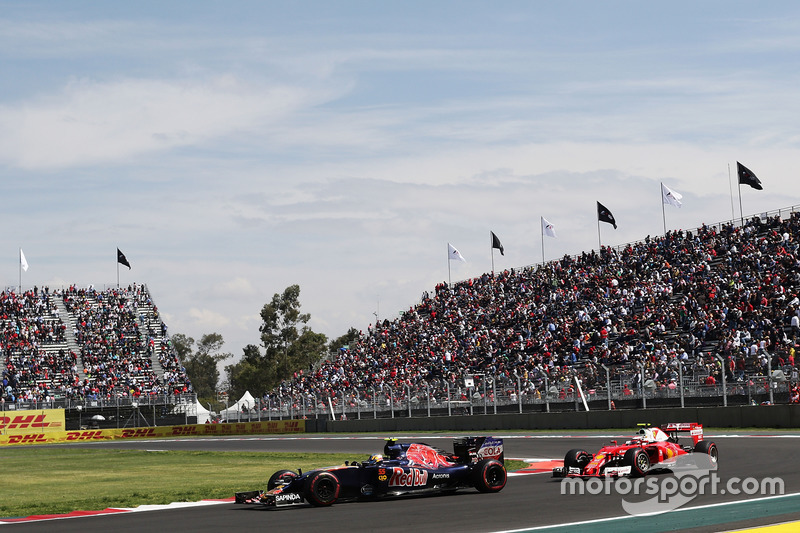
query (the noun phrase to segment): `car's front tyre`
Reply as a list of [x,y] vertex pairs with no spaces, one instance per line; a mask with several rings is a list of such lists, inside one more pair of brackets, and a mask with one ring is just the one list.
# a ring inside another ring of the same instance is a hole
[[630,477],[641,477],[645,476],[651,465],[649,457],[646,451],[641,448],[632,448],[627,450],[623,458],[623,464],[631,467]]
[[339,479],[333,473],[324,471],[316,472],[309,475],[305,482],[304,495],[307,501],[315,506],[329,506],[336,502],[338,498],[341,486]]
[[592,457],[587,451],[580,449],[573,449],[568,451],[564,459],[564,472],[569,473],[569,468],[578,468],[581,473],[586,466],[591,461]]
[[267,489],[271,490],[277,487],[277,486],[289,483],[291,480],[298,477],[298,475],[296,472],[289,470],[279,470],[272,475],[269,479],[267,485]]

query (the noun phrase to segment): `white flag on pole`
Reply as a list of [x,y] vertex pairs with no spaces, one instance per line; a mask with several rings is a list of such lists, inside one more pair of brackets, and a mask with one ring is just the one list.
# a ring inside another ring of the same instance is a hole
[[553,224],[548,221],[543,217],[541,217],[542,229],[543,234],[555,238],[557,237],[555,231]]
[[25,271],[27,271],[29,266],[26,259],[24,254],[21,248],[20,249],[20,262],[21,268]]
[[449,243],[448,244],[448,251],[449,259],[452,260],[458,260],[463,262],[467,262],[466,261],[459,251]]
[[661,185],[662,195],[662,202],[665,204],[672,205],[680,208],[682,205],[681,198],[682,200],[682,195],[670,189],[662,183]]

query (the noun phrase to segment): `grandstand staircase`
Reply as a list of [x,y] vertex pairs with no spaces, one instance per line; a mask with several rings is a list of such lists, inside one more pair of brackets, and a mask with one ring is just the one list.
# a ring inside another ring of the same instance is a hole
[[151,357],[151,368],[163,383],[164,369],[161,364],[158,355],[158,349],[161,339],[161,322],[155,315],[152,304],[140,302],[137,302],[137,321],[139,329],[140,338],[143,346],[147,346],[150,338],[153,337],[155,341],[155,349]]
[[74,333],[75,329],[75,318],[67,309],[60,295],[55,295],[52,299],[59,312],[59,315],[66,326],[65,335],[67,350],[73,352],[77,355],[77,361],[76,366],[79,379],[83,382],[87,377],[84,371],[81,355],[81,350]]

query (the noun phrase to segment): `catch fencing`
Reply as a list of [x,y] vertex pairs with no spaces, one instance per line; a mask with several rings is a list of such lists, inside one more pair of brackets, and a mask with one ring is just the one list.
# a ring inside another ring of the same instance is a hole
[[610,380],[611,387],[599,386],[585,389],[575,381],[552,383],[542,380],[538,382],[521,378],[511,379],[496,376],[472,375],[456,382],[434,380],[400,388],[382,387],[348,388],[334,395],[307,393],[283,394],[255,400],[254,405],[226,411],[224,421],[246,421],[292,418],[323,418],[339,420],[375,418],[456,416],[507,413],[553,412],[657,408],[666,407],[748,405],[790,403],[795,383],[791,379],[762,376],[749,376],[726,383],[708,384],[702,376],[680,379],[668,384],[656,384],[646,379],[643,386],[631,386],[631,376]]
[[[228,408],[212,414],[214,422],[249,422],[291,419],[329,419],[336,420],[407,417],[475,416],[492,414],[613,410],[703,406],[707,407],[791,403],[798,380],[797,370],[787,368],[767,375],[742,376],[727,382],[709,384],[705,375],[683,376],[668,383],[658,383],[629,374],[617,376],[595,386],[586,386],[574,377],[553,382],[543,377],[530,378],[472,374],[455,381],[430,380],[395,388],[384,386],[347,388],[333,395],[305,392],[289,393],[254,399],[253,403]],[[79,428],[88,426],[93,419],[115,414],[116,427],[134,427],[191,422],[191,417],[197,417],[197,400],[195,394],[157,396],[69,399],[35,402],[0,403],[0,413],[63,408],[67,414],[67,423]]]

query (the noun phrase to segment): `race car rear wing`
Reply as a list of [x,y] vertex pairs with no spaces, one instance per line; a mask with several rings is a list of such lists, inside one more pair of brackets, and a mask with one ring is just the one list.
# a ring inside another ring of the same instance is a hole
[[496,459],[504,464],[504,447],[503,438],[488,437],[469,437],[457,438],[453,440],[454,454],[458,459],[459,463],[467,464],[476,462],[482,459]]
[[688,432],[691,436],[694,445],[703,440],[703,428],[702,424],[696,423],[668,423],[660,426],[660,429],[671,436],[677,438],[677,434]]

